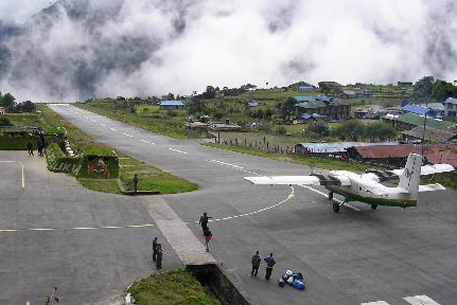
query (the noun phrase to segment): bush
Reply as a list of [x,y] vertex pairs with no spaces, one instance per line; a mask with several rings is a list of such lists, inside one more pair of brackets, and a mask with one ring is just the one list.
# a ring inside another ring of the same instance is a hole
[[274,130],[274,133],[280,135],[285,135],[287,133],[287,129],[284,126],[280,125],[281,126],[277,126]]
[[9,118],[2,116],[0,116],[0,126],[13,126]]

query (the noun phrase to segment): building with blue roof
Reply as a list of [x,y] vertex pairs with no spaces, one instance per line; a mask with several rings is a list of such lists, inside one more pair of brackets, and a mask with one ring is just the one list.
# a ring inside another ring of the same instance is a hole
[[457,98],[452,97],[448,97],[450,98],[447,98],[445,102],[444,101],[445,107],[445,117],[457,117]]
[[412,103],[410,103],[402,107],[402,110],[406,113],[412,113],[420,116],[435,117],[436,117],[436,115],[435,111],[428,107],[423,106],[414,104]]
[[182,101],[178,100],[165,100],[159,102],[160,109],[183,109],[184,107],[184,105]]

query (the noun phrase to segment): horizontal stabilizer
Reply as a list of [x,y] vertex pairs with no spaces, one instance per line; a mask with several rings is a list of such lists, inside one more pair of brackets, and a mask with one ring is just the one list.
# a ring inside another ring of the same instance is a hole
[[436,184],[420,185],[419,186],[419,192],[426,192],[441,191],[445,190],[445,187],[438,183],[434,183]]
[[[453,166],[448,164],[430,164],[422,166],[421,167],[421,176],[448,172],[452,172],[455,170]],[[397,175],[397,176],[401,176],[403,174],[404,170],[405,169],[398,169],[396,170],[392,170],[391,173],[393,173]]]

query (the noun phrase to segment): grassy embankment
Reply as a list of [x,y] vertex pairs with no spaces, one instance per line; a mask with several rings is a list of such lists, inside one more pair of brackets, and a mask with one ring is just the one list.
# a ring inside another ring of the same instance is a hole
[[211,297],[207,291],[190,272],[183,270],[177,270],[162,274],[154,274],[147,278],[140,281],[132,286],[129,291],[136,300],[136,304],[143,305],[214,305],[218,305],[219,303]]
[[97,113],[133,126],[137,126],[149,131],[179,139],[183,139],[187,137],[184,126],[186,115],[186,110],[161,110],[158,106],[146,105],[135,106],[134,113],[123,108],[116,108],[116,101],[110,100],[99,100],[91,102],[79,103],[73,104],[77,107]]
[[[134,174],[138,174],[139,180],[139,190],[157,190],[164,194],[173,194],[193,191],[198,189],[198,185],[167,173],[153,166],[129,157],[117,151],[120,166],[119,175],[127,190],[132,190],[133,186],[131,182]],[[76,151],[86,151],[97,152],[101,154],[111,152],[112,148],[102,143],[97,142],[90,136],[86,134],[53,111],[45,105],[39,105],[44,120],[53,126],[61,126],[65,127]],[[109,193],[121,193],[116,179],[100,179],[78,178],[78,181],[85,187],[92,190]]]
[[292,163],[300,164],[327,170],[346,170],[358,172],[363,172],[367,169],[377,168],[376,166],[367,164],[351,163],[336,160],[332,160],[316,158],[307,158],[295,156],[291,156],[281,155],[273,152],[260,150],[248,147],[241,146],[227,145],[212,143],[208,143],[203,145],[217,148],[260,157],[281,161],[284,161]]

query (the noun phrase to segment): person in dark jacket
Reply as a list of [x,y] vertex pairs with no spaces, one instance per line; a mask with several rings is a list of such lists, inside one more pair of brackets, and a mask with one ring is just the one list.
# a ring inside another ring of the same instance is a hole
[[28,153],[30,156],[34,156],[33,145],[33,144],[29,142],[27,145]]
[[266,280],[270,280],[271,275],[273,270],[273,267],[276,263],[275,259],[272,252],[269,257],[265,257],[264,260],[266,263],[266,273],[265,278]]
[[139,175],[135,174],[132,181],[133,183],[134,188],[134,192],[137,193],[138,189],[138,183],[139,181],[138,176]]
[[199,225],[200,223],[204,234],[207,229],[208,231],[208,224],[209,218],[213,218],[207,215],[207,211],[206,213],[205,211],[201,217],[200,216]]
[[157,249],[158,241],[158,237],[154,237],[152,244],[152,258],[153,262],[155,262],[157,258]]
[[259,251],[256,251],[256,254],[252,256],[251,263],[252,264],[251,277],[253,276],[257,277],[258,271],[259,268],[261,263],[261,259],[259,255]]
[[157,251],[156,264],[156,268],[161,270],[162,266],[163,250],[161,244],[157,244]]

